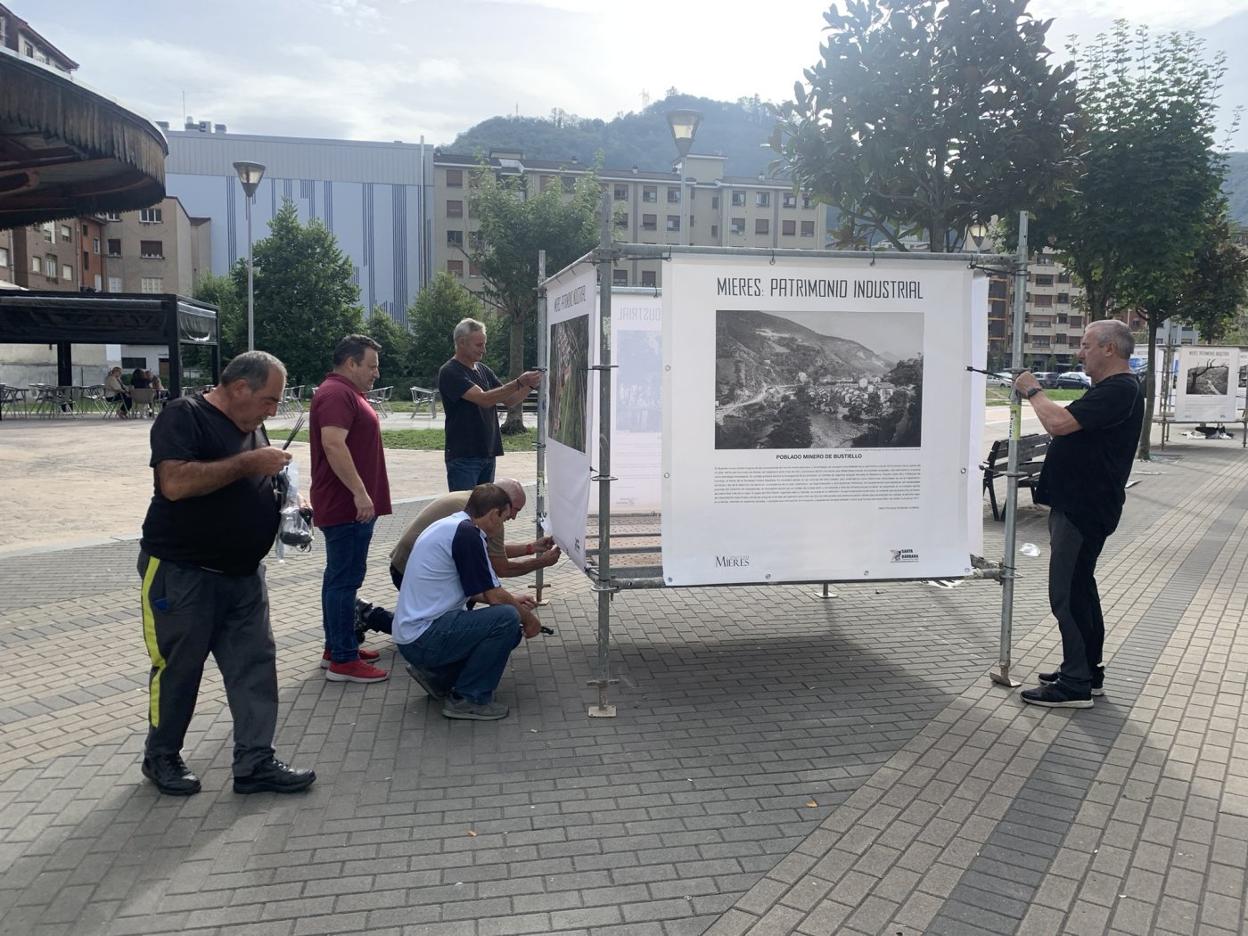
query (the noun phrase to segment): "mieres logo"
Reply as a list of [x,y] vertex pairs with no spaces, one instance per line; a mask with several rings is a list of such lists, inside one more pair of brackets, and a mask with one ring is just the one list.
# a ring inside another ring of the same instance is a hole
[[724,555],[715,555],[715,567],[750,567],[750,559],[748,555],[740,555],[736,556]]
[[894,563],[915,562],[919,561],[919,554],[913,549],[904,548],[890,550],[892,558],[890,562]]

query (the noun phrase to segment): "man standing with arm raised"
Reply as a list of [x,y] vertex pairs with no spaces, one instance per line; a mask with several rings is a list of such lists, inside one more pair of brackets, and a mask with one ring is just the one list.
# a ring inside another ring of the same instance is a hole
[[294,770],[275,758],[273,745],[278,705],[275,647],[271,629],[263,559],[273,544],[280,521],[273,477],[290,461],[290,453],[270,446],[262,423],[275,414],[285,386],[285,367],[267,352],[253,351],[236,356],[223,371],[219,385],[208,393],[171,400],[151,429],[151,465],[154,470],[154,492],[144,523],[138,561],[145,641],[150,655],[149,726],[141,772],[165,795],[190,795],[201,791],[200,781],[186,766],[180,755],[208,654],[212,653],[220,670],[234,723],[233,775],[235,793],[296,792],[307,788],[316,780],[313,770]]
[[1035,492],[1035,502],[1050,505],[1049,525],[1051,544],[1048,597],[1062,637],[1063,658],[1059,671],[1037,674],[1042,687],[1020,693],[1025,702],[1046,707],[1091,708],[1093,696],[1103,695],[1104,673],[1103,660],[1104,624],[1094,568],[1106,540],[1116,529],[1125,499],[1125,490],[1143,425],[1144,401],[1138,379],[1130,372],[1129,361],[1134,342],[1126,325],[1113,319],[1090,323],[1082,338],[1078,355],[1094,386],[1066,408],[1048,398],[1030,371],[1017,376],[1014,388],[1029,400],[1044,429],[1052,436]]
[[369,683],[388,679],[388,672],[372,665],[379,653],[359,647],[354,624],[357,592],[363,581],[376,517],[391,513],[390,495],[378,416],[365,397],[379,375],[379,343],[364,335],[348,335],[339,342],[333,353],[333,369],[317,389],[310,408],[310,431],[312,478],[310,491],[314,520],[325,540],[326,562],[322,588],[322,609],[325,645],[321,664],[329,681]]
[[522,401],[541,381],[540,371],[527,371],[504,385],[483,361],[487,338],[485,326],[477,320],[465,318],[455,328],[453,334],[455,354],[439,371],[438,387],[445,411],[445,458],[449,491],[470,490],[478,484],[494,482],[496,457],[504,454],[495,406],[500,404],[509,407]]

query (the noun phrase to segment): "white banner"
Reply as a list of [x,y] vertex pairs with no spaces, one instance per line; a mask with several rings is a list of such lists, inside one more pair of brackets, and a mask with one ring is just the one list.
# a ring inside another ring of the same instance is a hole
[[590,434],[593,383],[589,366],[596,362],[598,331],[595,267],[588,263],[547,284],[547,350],[545,390],[548,398],[545,459],[547,483],[548,533],[582,571],[586,565],[586,526],[591,472],[590,453],[593,442]]
[[[970,391],[969,412],[982,415],[978,418],[972,416],[969,427],[969,443],[968,456],[965,466],[967,470],[967,499],[968,549],[972,555],[983,556],[984,500],[983,471],[978,467],[988,453],[983,449],[984,419],[986,404],[986,377],[982,374],[967,372]],[[987,276],[977,274],[972,281],[970,326],[971,332],[971,351],[968,363],[982,371],[987,368],[988,332],[988,301],[989,281]]]
[[677,255],[665,264],[663,305],[664,421],[662,546],[665,582],[672,585],[954,577],[969,573],[967,464],[971,421],[984,418],[970,407],[972,271],[963,263],[864,258],[860,260],[731,258]]
[[1233,421],[1239,418],[1238,391],[1239,349],[1195,346],[1183,346],[1178,349],[1179,370],[1175,398],[1175,421],[1180,422],[1216,422]]
[[657,512],[661,509],[662,391],[662,304],[659,295],[614,294],[612,305],[612,380],[612,438],[611,473],[616,479],[611,486],[612,512]]

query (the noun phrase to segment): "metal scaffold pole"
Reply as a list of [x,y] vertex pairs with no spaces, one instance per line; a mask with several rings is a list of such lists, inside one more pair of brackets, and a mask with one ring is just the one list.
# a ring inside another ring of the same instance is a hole
[[[1014,586],[1016,575],[1016,527],[1018,496],[1018,454],[1022,415],[1021,396],[1013,389],[1010,398],[1010,430],[1008,450],[1004,543],[1001,575],[1002,589],[1001,622],[998,665],[989,675],[992,682],[1012,688],[1022,684],[1011,677],[1012,621]],[[1012,370],[1016,377],[1023,369],[1023,343],[1028,267],[1028,213],[1020,211],[1017,254],[1014,272]]]
[[[546,517],[546,495],[545,472],[546,437],[548,397],[546,382],[539,388],[537,410],[536,475],[536,503],[535,516],[536,538],[540,540],[544,536],[543,523]],[[547,296],[545,284],[546,262],[546,252],[540,249],[538,259],[537,321],[538,368],[546,369],[547,364]],[[535,574],[535,599],[540,606],[546,603],[543,598],[544,580],[544,568],[539,567]]]

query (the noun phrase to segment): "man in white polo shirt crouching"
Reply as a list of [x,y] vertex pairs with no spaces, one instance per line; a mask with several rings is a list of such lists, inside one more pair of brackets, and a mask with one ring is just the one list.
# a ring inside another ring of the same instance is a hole
[[[475,486],[464,510],[432,524],[418,537],[406,565],[393,622],[393,638],[414,677],[432,698],[443,701],[442,715],[452,719],[497,720],[508,715],[508,707],[492,698],[512,650],[525,638],[536,636],[541,628],[532,597],[516,597],[501,587],[486,552],[487,537],[500,536],[504,522],[512,516],[512,504],[507,492],[494,483]],[[468,608],[470,601],[488,606],[473,611]]]

